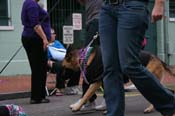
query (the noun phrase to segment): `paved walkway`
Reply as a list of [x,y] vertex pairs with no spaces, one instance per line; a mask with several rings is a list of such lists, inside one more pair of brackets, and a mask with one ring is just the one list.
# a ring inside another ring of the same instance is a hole
[[[18,75],[14,76],[0,76],[0,96],[1,94],[16,93],[25,92],[29,92],[31,87],[31,80],[30,75]],[[47,82],[47,86],[49,89],[53,89],[55,86],[55,74],[48,74]],[[172,86],[170,85],[175,85],[175,78],[167,76],[167,77],[164,78],[163,82],[164,84],[170,86],[168,85]]]
[[[26,92],[30,91],[31,85],[31,76],[29,75],[18,75],[14,76],[0,76],[0,94],[12,93],[17,92]],[[49,74],[47,80],[47,86],[50,88],[54,88],[55,84],[55,75],[53,74]]]
[[[51,101],[51,102],[47,104],[38,104],[33,105],[29,104],[29,94],[25,96],[25,92],[29,93],[30,90],[30,85],[31,81],[30,80],[30,76],[26,75],[18,75],[16,76],[0,76],[0,104],[14,104],[22,106],[26,112],[28,116],[78,116],[103,116],[103,112],[96,112],[98,111],[88,114],[72,113],[70,109],[67,107],[72,103],[73,103],[80,98],[80,95],[66,96],[58,96],[60,97],[52,96],[48,96]],[[126,105],[125,116],[160,116],[160,114],[156,111],[152,113],[147,115],[143,113],[144,108],[149,104],[140,94],[140,93],[136,91],[137,92],[126,92]],[[55,85],[55,75],[53,74],[49,74],[48,77],[47,82],[47,86],[49,89],[53,89]],[[166,85],[170,87],[175,90],[175,78],[167,77],[166,77],[163,82]],[[98,103],[99,105],[102,100],[102,95],[99,94],[99,96],[97,99],[97,105]],[[8,97],[11,95],[14,93],[15,97]],[[19,95],[19,97],[17,93],[22,93],[24,94]],[[21,97],[25,97],[25,98],[21,98]]]
[[[73,103],[80,98],[80,95],[74,95],[70,96],[58,96],[60,97],[52,96],[48,98],[52,101],[50,103],[46,104],[29,104],[29,98],[23,98],[10,100],[6,100],[0,101],[0,104],[14,104],[22,106],[24,110],[28,116],[104,116],[102,112],[97,111],[86,114],[84,113],[72,113],[70,109],[69,110],[69,105]],[[126,105],[125,116],[161,116],[160,113],[156,112],[156,111],[152,113],[148,114],[144,114],[143,111],[146,106],[147,108],[148,103],[141,95],[136,94],[132,95],[126,96]],[[96,102],[99,105],[102,100],[102,96],[98,96]]]

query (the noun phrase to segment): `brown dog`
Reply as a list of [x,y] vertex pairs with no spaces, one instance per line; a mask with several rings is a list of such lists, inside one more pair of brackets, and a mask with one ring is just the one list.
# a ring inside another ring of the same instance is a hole
[[[96,75],[93,73],[91,74],[95,75],[93,78],[95,80],[91,81],[90,82],[90,86],[89,88],[78,104],[77,104],[72,107],[72,111],[79,111],[81,108],[89,99],[96,91],[101,85],[102,83],[102,72],[103,70],[101,64],[102,64],[101,57],[101,53],[99,48],[97,46],[91,53],[87,61],[87,69],[91,69],[89,68],[93,63],[98,61],[95,66],[97,67],[95,69],[98,74]],[[165,78],[167,74],[174,76],[175,74],[175,66],[170,66],[166,64],[157,57],[155,55],[151,54],[148,52],[142,51],[140,55],[140,58],[143,65],[147,67],[150,72],[151,72],[161,81],[162,81],[164,76]],[[80,54],[80,50],[78,49],[72,50],[68,49],[67,52],[66,56],[62,63],[63,67],[68,68],[75,70],[79,70],[81,67]],[[153,105],[151,105],[143,111],[145,112],[143,113],[148,113],[153,111],[154,109]],[[89,72],[87,71],[86,75],[91,72]],[[96,59],[98,60],[93,60]],[[101,74],[98,73],[100,72]]]

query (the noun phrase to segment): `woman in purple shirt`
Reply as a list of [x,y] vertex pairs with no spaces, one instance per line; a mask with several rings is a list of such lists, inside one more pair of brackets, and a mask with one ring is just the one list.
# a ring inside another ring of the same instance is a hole
[[47,49],[48,41],[51,37],[51,31],[50,33],[51,28],[50,23],[50,19],[48,13],[37,4],[39,3],[36,3],[40,0],[25,0],[23,4],[22,10],[21,13],[21,20],[24,27],[23,26],[22,39],[22,43],[24,47],[27,54],[31,70],[31,97],[30,102],[31,104],[42,103],[46,103],[50,102],[49,99],[46,99],[46,92],[45,88],[47,72]]

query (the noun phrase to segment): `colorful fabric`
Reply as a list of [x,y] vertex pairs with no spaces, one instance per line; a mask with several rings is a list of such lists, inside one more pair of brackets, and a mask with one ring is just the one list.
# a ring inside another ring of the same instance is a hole
[[81,63],[80,61],[81,65],[81,68],[80,66],[81,72],[83,75],[84,81],[87,83],[89,83],[86,77],[86,73],[87,63],[89,57],[93,49],[93,47],[87,47],[89,48],[81,49],[80,52],[80,57]]
[[11,104],[6,104],[8,105],[4,105],[8,108],[10,116],[27,116],[25,112],[24,112],[22,107],[17,105]]
[[57,40],[56,39],[53,43],[49,44],[48,49],[48,59],[52,59],[56,60],[61,61],[63,60],[66,54],[66,48]]

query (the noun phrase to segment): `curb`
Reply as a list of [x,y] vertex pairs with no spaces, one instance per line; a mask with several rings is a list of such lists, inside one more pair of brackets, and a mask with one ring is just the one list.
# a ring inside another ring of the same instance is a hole
[[[13,99],[26,98],[30,98],[31,92],[29,92],[23,91],[25,92],[21,92],[7,93],[0,93],[0,101],[5,100]],[[47,91],[50,93],[52,90],[52,89]],[[47,96],[47,95],[46,94],[46,96]]]
[[31,92],[30,94],[30,92],[17,92],[15,93],[1,93],[0,96],[0,101],[5,100],[13,99],[24,98],[30,97]]

